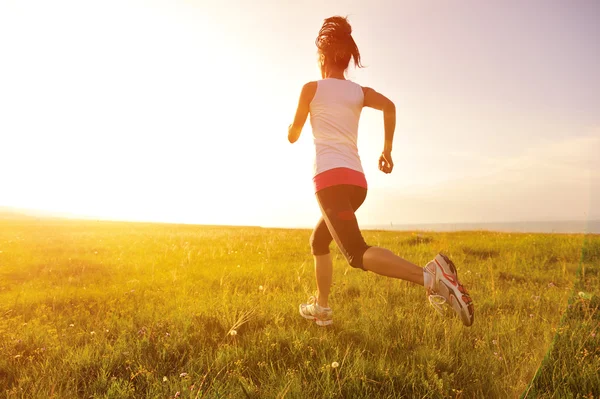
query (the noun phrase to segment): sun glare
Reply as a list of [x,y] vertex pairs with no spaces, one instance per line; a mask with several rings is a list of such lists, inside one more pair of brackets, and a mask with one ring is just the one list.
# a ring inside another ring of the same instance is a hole
[[[194,223],[255,224],[279,226],[312,226],[319,215],[311,185],[313,150],[308,122],[298,143],[289,146],[286,137],[303,83],[319,78],[315,57],[314,37],[324,16],[339,12],[340,4],[327,3],[318,9],[287,3],[267,9],[243,2],[234,2],[236,11],[223,3],[114,0],[94,3],[62,0],[54,1],[0,2],[0,42],[0,51],[9,62],[0,62],[0,167],[3,183],[0,187],[0,205],[118,219],[180,221]],[[358,3],[347,7],[367,69],[349,69],[349,78],[393,98],[398,110],[393,154],[396,165],[392,176],[379,173],[376,163],[383,144],[383,123],[380,111],[364,110],[359,129],[359,149],[372,198],[392,198],[397,205],[393,213],[382,214],[376,199],[365,202],[360,219],[378,223],[400,222],[412,213],[425,223],[438,221],[437,205],[450,191],[463,202],[444,216],[445,220],[502,219],[521,211],[535,218],[554,212],[566,218],[581,214],[580,198],[589,191],[589,181],[575,186],[561,177],[574,168],[581,175],[591,169],[592,186],[598,186],[597,164],[584,164],[579,155],[587,149],[577,143],[590,128],[580,121],[552,119],[540,100],[533,104],[494,103],[496,96],[510,89],[465,73],[457,66],[468,65],[475,55],[487,66],[495,55],[473,54],[460,46],[473,38],[455,27],[456,20],[426,14],[440,23],[423,33],[414,24],[372,25],[373,9]],[[546,186],[535,185],[537,168],[546,157],[544,136],[551,147],[575,142],[578,160],[556,162]],[[484,181],[501,182],[514,172],[510,165],[516,165],[529,180],[512,189],[513,203],[498,202],[505,190],[501,184],[489,185],[490,194],[474,196],[472,187]],[[546,197],[557,190],[568,194],[568,206],[522,209],[523,197]],[[440,57],[431,42],[454,48],[453,68],[436,69]],[[576,92],[582,83],[571,79],[575,74],[565,74],[562,82]],[[560,109],[593,109],[593,100],[583,104],[565,103]],[[484,208],[474,216],[473,207],[486,201],[494,216]],[[519,92],[533,91],[528,81],[519,81]],[[531,150],[537,158],[528,164],[523,157]],[[573,48],[573,60],[585,57]],[[552,59],[551,49],[544,49],[546,58]],[[410,32],[425,35],[418,41]],[[436,193],[431,203],[421,201]],[[564,100],[576,98],[565,91]],[[389,29],[397,33],[391,43]],[[597,144],[597,131],[589,137]],[[387,8],[401,7],[392,1]]]
[[[3,138],[7,147],[19,150],[4,155],[3,164],[12,166],[8,185],[20,189],[2,195],[10,204],[59,212],[110,218],[186,221],[229,224],[260,223],[253,215],[265,214],[273,206],[268,200],[273,191],[298,177],[299,168],[285,166],[287,155],[278,150],[285,139],[285,122],[291,113],[296,91],[285,101],[273,101],[273,89],[264,86],[267,76],[262,76],[252,50],[238,45],[230,38],[240,33],[216,30],[200,12],[189,15],[174,7],[153,7],[124,2],[105,7],[89,4],[71,4],[66,8],[45,5],[46,15],[15,6],[9,28],[24,35],[8,49],[21,57],[8,72],[15,76],[7,90],[12,96],[5,125],[12,134]],[[304,169],[309,171],[309,156]]]

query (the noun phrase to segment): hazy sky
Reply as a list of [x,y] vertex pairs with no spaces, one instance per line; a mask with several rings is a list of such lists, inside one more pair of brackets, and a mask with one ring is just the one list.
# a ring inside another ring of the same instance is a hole
[[358,214],[360,224],[509,221],[600,218],[600,1],[298,1],[63,1],[0,0],[0,204],[120,219],[276,226],[313,226],[319,215],[311,181],[313,150],[309,123],[298,144],[287,143],[287,126],[291,123],[302,84],[319,78],[314,41],[324,17],[348,14],[366,69],[350,70],[347,77],[383,93],[396,103],[398,120],[394,150],[395,170],[390,176],[377,171],[377,160],[383,145],[382,114],[364,109],[360,125],[359,150],[370,187],[369,196]]

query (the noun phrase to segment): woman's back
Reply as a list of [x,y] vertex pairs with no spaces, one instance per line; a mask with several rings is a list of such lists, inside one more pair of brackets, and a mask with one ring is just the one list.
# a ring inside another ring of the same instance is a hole
[[364,101],[363,87],[353,82],[342,79],[329,78],[318,81],[315,94],[310,104],[310,119],[316,152],[315,159],[315,175],[331,169],[343,167],[363,172],[357,146],[357,141],[359,120]]

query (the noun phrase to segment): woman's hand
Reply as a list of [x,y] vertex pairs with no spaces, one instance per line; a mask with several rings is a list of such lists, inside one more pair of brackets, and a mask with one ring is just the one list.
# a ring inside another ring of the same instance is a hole
[[391,173],[394,165],[392,160],[391,151],[385,150],[384,150],[381,155],[379,159],[379,169],[383,172],[387,174]]

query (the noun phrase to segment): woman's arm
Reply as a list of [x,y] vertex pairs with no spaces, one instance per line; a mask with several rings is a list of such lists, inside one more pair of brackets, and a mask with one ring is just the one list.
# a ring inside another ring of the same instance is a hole
[[300,96],[294,120],[288,129],[288,139],[290,143],[296,142],[299,138],[309,113],[309,106],[316,92],[317,82],[309,82],[303,86]]
[[383,95],[368,87],[363,87],[364,99],[364,106],[383,111],[384,121],[384,127],[385,135],[384,148],[379,160],[379,169],[386,173],[391,173],[394,165],[391,155],[394,134],[396,122],[396,110],[393,102]]

